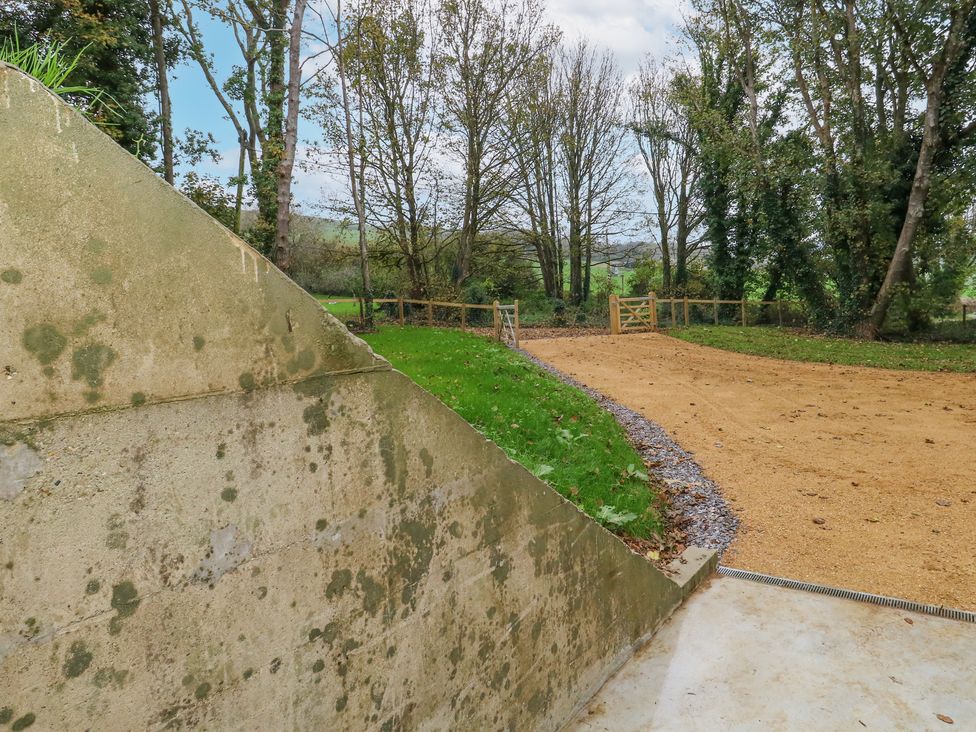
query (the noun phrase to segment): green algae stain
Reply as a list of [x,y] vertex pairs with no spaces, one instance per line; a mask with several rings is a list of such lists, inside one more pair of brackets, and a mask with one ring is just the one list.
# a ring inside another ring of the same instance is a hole
[[0,280],[8,284],[17,285],[15,284],[20,284],[23,278],[21,271],[13,268],[9,268],[0,272]]
[[138,592],[131,581],[126,581],[113,586],[113,591],[111,607],[116,610],[116,616],[112,618],[109,628],[110,634],[115,635],[121,632],[122,626],[122,621],[135,613],[142,600],[138,597]]
[[89,330],[100,322],[107,320],[105,315],[96,311],[92,311],[75,322],[72,327],[71,332],[73,336],[84,336]]
[[326,403],[318,402],[307,407],[303,411],[303,420],[308,426],[308,435],[319,435],[325,432],[329,425],[329,420]]
[[86,671],[90,665],[93,659],[93,655],[87,648],[86,644],[82,641],[76,641],[71,644],[63,666],[63,673],[68,678],[76,678]]
[[125,519],[119,514],[111,514],[107,520],[106,525],[108,532],[106,536],[106,547],[112,549],[122,550],[126,549],[129,536],[125,528]]
[[238,494],[237,489],[231,486],[227,486],[221,493],[221,499],[227,502],[231,502],[235,501]]
[[314,663],[312,667],[313,672],[318,673],[324,669],[325,665],[324,661],[321,659],[317,659]]
[[132,393],[130,400],[132,406],[138,407],[144,405],[147,400],[146,394],[140,391]]
[[3,725],[9,723],[13,717],[13,709],[9,707],[0,708],[0,725]]
[[248,668],[243,672],[242,677],[245,681],[249,679],[253,676],[254,672],[253,668]]
[[324,642],[330,645],[335,641],[339,634],[339,624],[333,621],[327,624],[321,631],[321,636]]
[[287,369],[290,374],[295,374],[301,371],[311,370],[315,364],[315,353],[310,349],[302,349],[287,365]]
[[105,371],[115,360],[117,355],[114,350],[103,344],[93,343],[76,350],[72,353],[72,378],[76,380],[83,380],[94,390],[103,385]]
[[36,720],[36,717],[34,713],[27,713],[13,722],[11,729],[15,732],[19,732],[33,725]]
[[53,363],[62,353],[67,343],[67,339],[57,328],[49,324],[40,324],[29,328],[24,331],[22,338],[22,343],[26,350],[34,355],[42,366]]
[[385,592],[385,587],[369,576],[361,569],[357,574],[357,580],[363,593],[363,608],[370,616],[374,616],[379,608],[384,598]]
[[384,466],[384,473],[387,480],[391,484],[395,482],[396,478],[396,463],[393,439],[387,435],[383,435],[379,441],[379,450]]
[[91,390],[83,392],[83,396],[87,403],[92,404],[96,403],[102,398],[102,394],[100,392]]
[[194,350],[198,352],[203,350],[205,343],[205,339],[200,335],[195,335],[193,338],[193,344]]
[[425,469],[425,477],[430,478],[432,474],[433,462],[433,458],[429,451],[425,448],[421,448],[419,455],[420,457]]
[[224,459],[226,452],[226,443],[221,443],[217,445],[216,454],[216,459]]
[[352,572],[347,569],[333,571],[330,583],[326,586],[325,594],[327,599],[331,599],[334,597],[341,597],[344,592],[352,585]]
[[194,696],[197,700],[201,700],[205,698],[209,693],[212,688],[210,682],[203,682],[197,686],[194,692]]
[[122,688],[128,675],[128,670],[117,670],[113,667],[100,668],[96,673],[93,680],[96,687],[101,688],[105,688],[110,685],[116,688]]
[[328,524],[327,519],[321,518],[316,521],[315,528],[318,532],[324,531]]
[[85,592],[87,595],[91,595],[95,594],[99,591],[100,587],[100,581],[96,579],[92,579],[86,584]]
[[94,283],[101,285],[107,285],[111,283],[113,278],[113,274],[111,269],[107,267],[98,267],[91,271],[91,278]]
[[245,391],[253,391],[256,387],[256,380],[252,372],[245,372],[239,375],[238,382],[240,387]]
[[335,707],[336,711],[340,713],[344,711],[347,705],[348,701],[348,695],[342,695],[336,702]]

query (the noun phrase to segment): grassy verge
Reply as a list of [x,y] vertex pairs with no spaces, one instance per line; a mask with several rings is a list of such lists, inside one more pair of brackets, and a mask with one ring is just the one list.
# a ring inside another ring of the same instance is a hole
[[392,326],[364,336],[373,348],[424,388],[432,392],[513,458],[613,531],[645,539],[661,529],[655,494],[644,471],[643,463],[617,422],[585,394],[556,380],[523,357],[494,342],[469,333],[435,328]]
[[932,343],[878,342],[804,334],[792,330],[767,327],[695,326],[670,330],[668,334],[686,341],[742,353],[792,360],[867,366],[903,370],[976,372],[976,345]]

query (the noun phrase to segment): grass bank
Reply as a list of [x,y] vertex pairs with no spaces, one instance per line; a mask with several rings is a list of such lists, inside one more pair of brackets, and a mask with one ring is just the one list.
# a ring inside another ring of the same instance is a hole
[[473,334],[438,328],[390,326],[365,336],[365,340],[397,368],[447,404],[504,451],[609,529],[644,539],[661,530],[656,497],[641,460],[617,422],[585,394],[559,381],[520,355],[499,344]]
[[791,360],[877,367],[902,370],[976,372],[976,344],[949,344],[929,342],[877,342],[806,334],[791,330],[770,327],[693,326],[669,330],[669,335],[690,342],[736,352]]

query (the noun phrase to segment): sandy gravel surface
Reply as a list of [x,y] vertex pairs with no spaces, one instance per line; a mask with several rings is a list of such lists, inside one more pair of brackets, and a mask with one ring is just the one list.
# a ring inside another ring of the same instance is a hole
[[782,361],[722,351],[654,334],[533,340],[524,344],[526,350],[583,383],[662,424],[720,486],[743,524],[723,564],[786,577],[972,610],[976,608],[976,379],[974,375],[910,372]]

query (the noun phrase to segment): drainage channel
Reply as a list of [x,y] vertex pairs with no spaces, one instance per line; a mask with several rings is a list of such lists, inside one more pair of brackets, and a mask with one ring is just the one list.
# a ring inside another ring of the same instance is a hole
[[723,566],[719,566],[717,571],[724,576],[747,580],[780,587],[805,591],[852,600],[955,620],[972,623],[976,623],[976,612],[956,609],[867,593],[858,591],[837,588],[767,575],[740,569]]

